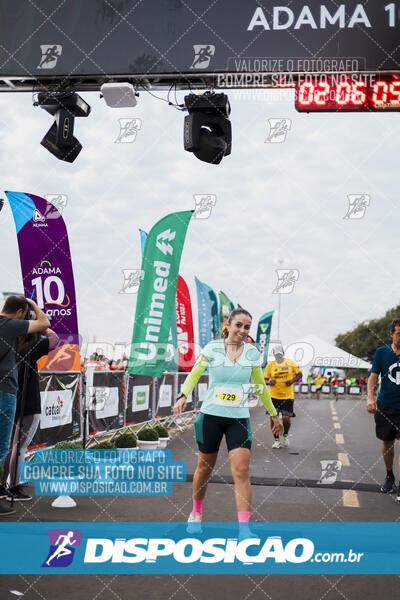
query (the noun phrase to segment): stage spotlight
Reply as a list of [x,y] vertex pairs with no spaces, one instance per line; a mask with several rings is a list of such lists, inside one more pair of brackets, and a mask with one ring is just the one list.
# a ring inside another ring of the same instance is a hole
[[39,106],[55,117],[54,123],[42,140],[41,143],[46,149],[60,160],[72,163],[81,151],[82,147],[78,140],[73,135],[75,117],[86,117],[90,114],[91,108],[76,92],[48,93],[40,92],[34,106]]
[[189,113],[185,118],[184,123],[184,149],[193,153],[199,160],[213,164],[219,164],[223,157],[231,154],[231,123],[229,119],[230,111],[230,107],[228,96],[222,93],[216,94],[207,92],[202,95],[191,94],[185,97],[185,105]]

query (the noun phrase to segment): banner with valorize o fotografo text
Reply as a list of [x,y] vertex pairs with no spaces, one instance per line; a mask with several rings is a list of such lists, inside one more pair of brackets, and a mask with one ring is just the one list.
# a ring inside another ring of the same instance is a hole
[[147,238],[141,268],[144,273],[144,278],[140,283],[137,301],[128,370],[129,374],[148,375],[157,377],[162,374],[165,364],[169,332],[171,325],[171,316],[175,307],[175,298],[180,260],[188,225],[194,211],[184,211],[169,214],[154,225]]
[[51,329],[60,337],[56,348],[38,362],[39,369],[46,371],[76,371],[80,369],[79,341],[74,280],[67,230],[63,218],[56,207],[39,196],[17,192],[6,192],[11,208],[16,227],[24,289],[25,296],[33,299],[51,320]]

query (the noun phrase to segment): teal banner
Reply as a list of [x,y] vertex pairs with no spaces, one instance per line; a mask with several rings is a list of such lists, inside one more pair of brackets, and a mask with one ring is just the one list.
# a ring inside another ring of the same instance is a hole
[[168,351],[168,342],[171,325],[171,316],[175,310],[175,298],[180,261],[187,230],[193,211],[183,211],[169,214],[156,223],[149,233],[145,245],[141,268],[144,273],[144,278],[140,284],[137,301],[130,356],[127,369],[129,374],[145,375],[155,377],[161,376],[164,370]]
[[211,303],[211,307],[212,323],[213,338],[217,337],[220,327],[219,307],[218,302],[218,297],[214,290],[211,287],[204,283],[204,287],[207,289],[210,299]]
[[196,276],[195,278],[197,293],[198,316],[199,342],[200,348],[203,348],[213,338],[212,323],[211,300],[206,286]]
[[263,367],[265,367],[267,363],[268,357],[268,350],[272,323],[273,311],[271,311],[262,315],[259,320],[257,330],[256,343],[260,351],[263,355]]

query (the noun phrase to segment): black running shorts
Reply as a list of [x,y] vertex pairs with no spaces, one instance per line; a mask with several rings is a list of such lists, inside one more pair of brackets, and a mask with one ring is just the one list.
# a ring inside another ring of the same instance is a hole
[[375,414],[376,436],[379,439],[383,441],[392,441],[396,439],[400,439],[400,408],[388,406],[382,404],[378,404],[378,409]]
[[[285,416],[294,417],[296,416],[294,412],[293,413],[294,401],[293,399],[276,399],[271,397],[272,402],[278,414],[280,413]],[[266,414],[270,414],[267,411]]]
[[225,436],[228,451],[238,448],[248,448],[250,451],[252,440],[252,434],[249,418],[244,418],[238,419],[211,415],[200,412],[194,424],[195,438],[200,452],[205,453],[214,453],[218,452],[223,435]]

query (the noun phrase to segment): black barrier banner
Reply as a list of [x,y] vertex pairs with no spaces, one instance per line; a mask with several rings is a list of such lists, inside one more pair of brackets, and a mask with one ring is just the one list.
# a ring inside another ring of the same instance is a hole
[[53,373],[39,372],[39,385],[41,400],[41,415],[40,424],[33,439],[30,447],[41,446],[52,446],[59,442],[81,437],[81,417],[79,393],[80,389],[80,372],[67,372]]
[[142,423],[151,420],[153,416],[153,378],[149,376],[135,375],[127,375],[127,391],[126,414],[126,424]]
[[170,416],[172,411],[172,406],[175,401],[174,395],[175,391],[175,375],[172,373],[166,373],[155,381],[155,417],[159,417]]
[[321,392],[324,394],[330,394],[331,392],[331,385],[329,384],[323,384],[321,388]]
[[195,391],[195,409],[199,409],[206,397],[208,389],[209,376],[203,374],[200,378],[198,383],[195,388],[194,393]]
[[303,394],[307,394],[309,391],[309,384],[301,384],[300,387],[300,392]]
[[[181,393],[183,385],[188,374],[186,373],[177,373],[177,396]],[[186,407],[186,412],[194,410],[194,392],[193,390],[189,396],[188,395]]]
[[93,375],[93,383],[92,390],[90,395],[91,401],[89,408],[89,435],[99,431],[107,431],[122,428],[125,423],[125,400],[124,395],[125,387],[124,383],[125,371],[95,371]]
[[360,395],[361,393],[361,386],[357,385],[350,385],[352,386],[348,386],[348,393],[351,395]]
[[[252,72],[275,73],[305,71],[375,71],[400,69],[399,27],[400,23],[399,4],[395,2],[326,2],[315,0],[291,2],[285,6],[278,2],[261,3],[256,0],[222,0],[212,3],[208,0],[188,0],[184,2],[169,0],[126,0],[114,3],[104,0],[86,0],[82,11],[82,0],[70,0],[55,7],[53,0],[41,0],[39,4],[26,2],[21,5],[13,0],[2,0],[0,12],[0,77],[9,77],[100,76],[135,74],[157,74],[242,73],[247,74]],[[229,77],[221,77],[220,85],[229,84]]]
[[340,385],[342,386],[338,386],[337,390],[338,394],[344,395],[346,393],[346,389],[344,385]]

